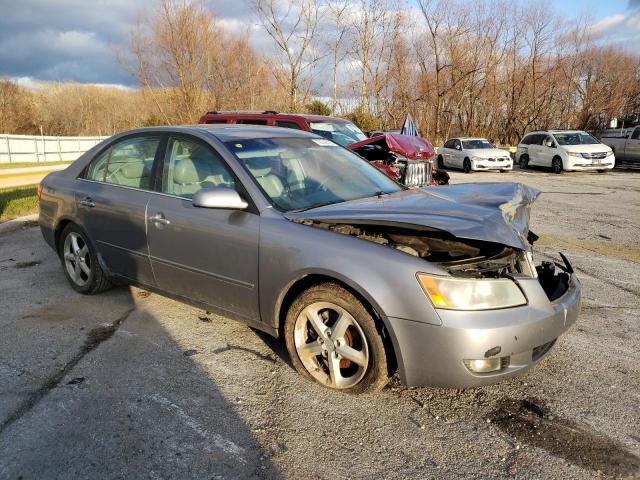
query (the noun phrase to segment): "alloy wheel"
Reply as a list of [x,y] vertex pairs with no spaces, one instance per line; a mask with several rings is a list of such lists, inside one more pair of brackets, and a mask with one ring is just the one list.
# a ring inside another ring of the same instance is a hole
[[369,354],[369,348],[365,334],[352,315],[343,308],[330,302],[316,302],[307,306],[297,317],[294,327],[294,342],[297,354],[307,371],[319,382],[333,388],[344,389],[356,385],[366,374],[370,359]]
[[563,173],[562,172],[563,168],[561,159],[560,159],[556,157],[556,158],[553,159],[552,166],[552,171],[557,174]]
[[81,287],[87,284],[91,278],[91,261],[89,253],[89,249],[87,243],[81,235],[72,231],[66,236],[63,248],[64,264],[71,279],[76,285]]
[[471,163],[469,159],[467,158],[465,158],[463,164],[463,169],[465,173],[470,173],[471,171]]

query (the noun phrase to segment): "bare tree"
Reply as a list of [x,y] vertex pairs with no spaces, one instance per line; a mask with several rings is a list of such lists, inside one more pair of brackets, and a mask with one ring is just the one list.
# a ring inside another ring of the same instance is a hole
[[330,19],[332,39],[326,43],[331,52],[332,70],[332,94],[331,111],[332,115],[336,115],[338,82],[337,79],[339,66],[349,53],[348,48],[345,46],[351,27],[349,20],[351,13],[351,6],[347,1],[341,0],[327,0],[326,5],[326,9]]
[[274,41],[280,51],[287,72],[286,76],[278,75],[277,79],[288,92],[289,96],[289,107],[293,112],[299,107],[301,90],[304,102],[308,94],[308,84],[304,84],[304,74],[315,65],[322,56],[314,48],[318,26],[318,17],[319,11],[317,0],[251,0],[254,11],[268,34]]

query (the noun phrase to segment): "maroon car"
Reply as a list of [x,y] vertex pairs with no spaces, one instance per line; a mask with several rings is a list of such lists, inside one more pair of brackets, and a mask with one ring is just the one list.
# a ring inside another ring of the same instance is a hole
[[426,139],[392,133],[385,133],[369,138],[352,122],[340,118],[316,115],[280,113],[268,110],[263,112],[245,111],[222,112],[214,111],[207,112],[199,120],[199,124],[239,124],[262,125],[289,128],[312,132],[331,140],[361,155],[398,182],[410,187],[448,183],[448,177],[446,172],[436,170],[434,163],[435,151],[433,147]]

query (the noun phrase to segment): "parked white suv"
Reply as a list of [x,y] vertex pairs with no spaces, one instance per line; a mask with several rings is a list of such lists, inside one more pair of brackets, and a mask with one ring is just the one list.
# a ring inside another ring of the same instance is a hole
[[517,146],[516,159],[522,169],[528,166],[536,166],[551,167],[554,173],[561,173],[562,171],[595,170],[602,173],[613,168],[615,164],[615,157],[611,148],[605,145],[589,134],[583,131],[573,130],[551,130],[545,131],[531,132],[525,135]]
[[467,173],[476,170],[498,170],[502,172],[513,169],[513,162],[508,152],[497,148],[487,140],[483,138],[453,138],[446,141],[443,146],[438,149],[438,168],[450,167],[461,168]]

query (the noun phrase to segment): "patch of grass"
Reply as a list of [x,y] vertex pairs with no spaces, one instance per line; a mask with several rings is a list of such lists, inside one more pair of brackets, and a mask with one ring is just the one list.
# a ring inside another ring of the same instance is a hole
[[4,189],[0,189],[0,222],[2,222],[22,216],[38,212],[37,186],[28,186],[26,187],[21,187]]
[[27,162],[5,163],[0,163],[0,170],[7,169],[19,168],[32,167],[49,166],[60,165],[67,165],[72,162],[66,161],[53,161],[51,162]]

